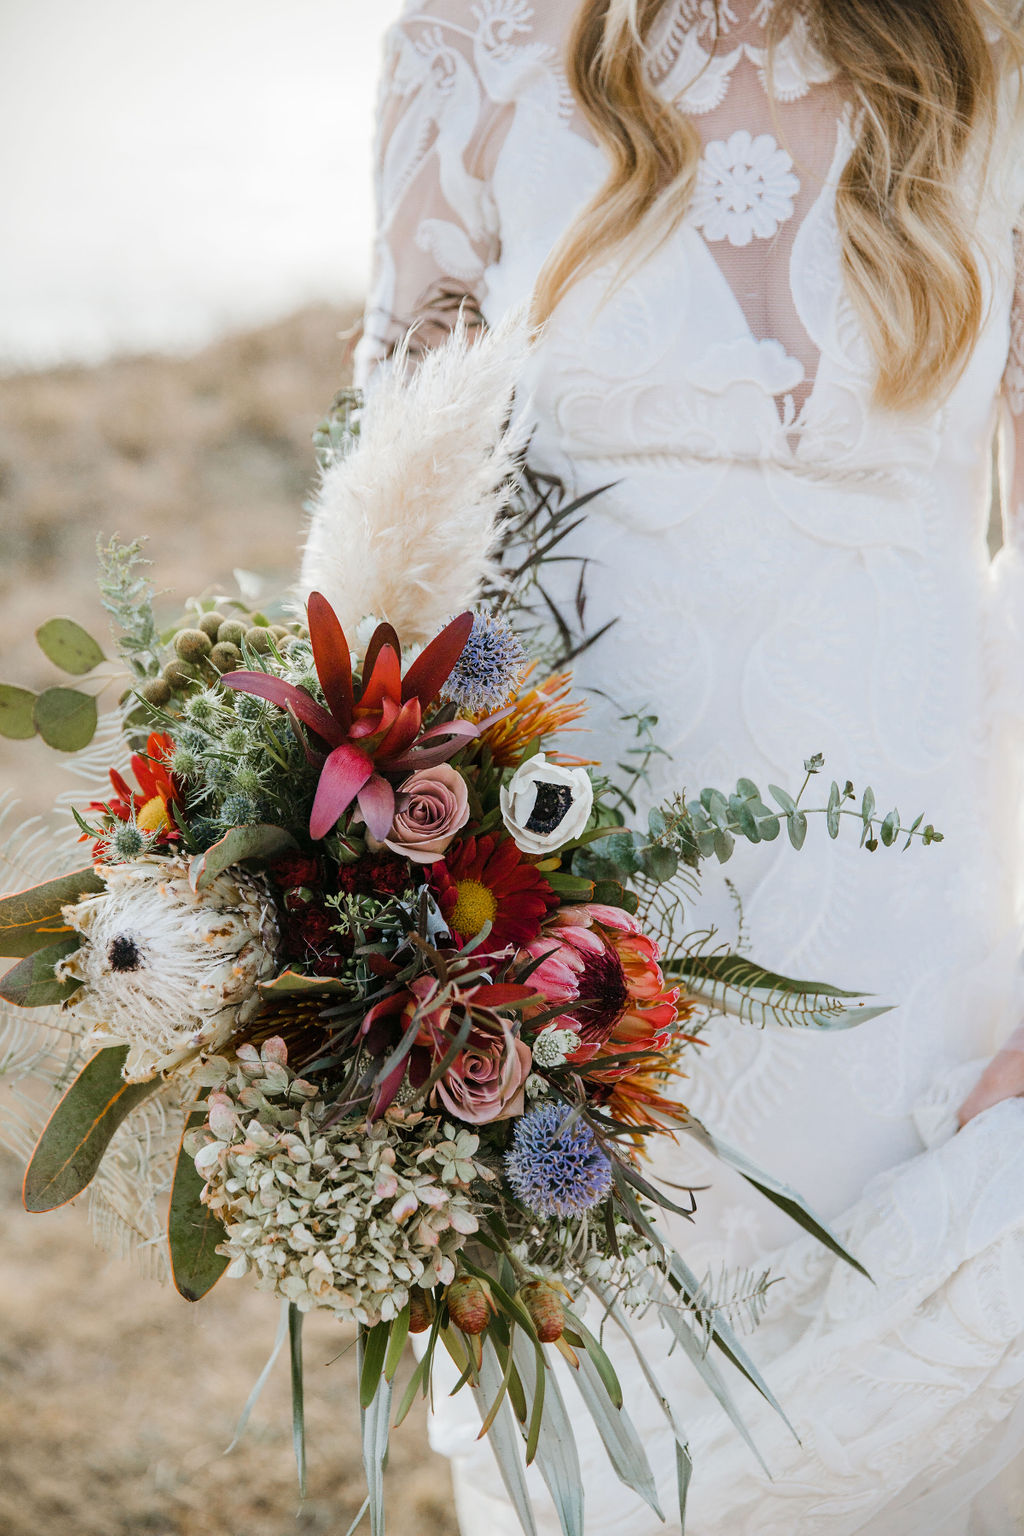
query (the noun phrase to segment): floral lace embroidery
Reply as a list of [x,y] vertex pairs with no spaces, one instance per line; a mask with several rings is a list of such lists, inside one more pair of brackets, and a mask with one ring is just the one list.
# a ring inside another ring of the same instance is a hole
[[754,237],[769,239],[794,212],[793,198],[800,189],[791,158],[768,133],[754,137],[746,130],[737,130],[728,139],[709,142],[704,152],[692,209],[693,222],[710,241],[727,239],[732,246],[747,246]]

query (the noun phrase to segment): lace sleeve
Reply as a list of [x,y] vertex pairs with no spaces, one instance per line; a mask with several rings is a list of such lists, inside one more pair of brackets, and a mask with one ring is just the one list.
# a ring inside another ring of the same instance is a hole
[[498,227],[488,172],[503,113],[487,96],[476,65],[476,26],[469,0],[408,0],[402,18],[387,31],[378,106],[375,165],[377,219],[372,278],[362,337],[356,352],[356,379],[361,385],[416,320],[424,345],[443,332],[446,320],[465,300],[478,315],[485,293],[485,272],[498,253]]

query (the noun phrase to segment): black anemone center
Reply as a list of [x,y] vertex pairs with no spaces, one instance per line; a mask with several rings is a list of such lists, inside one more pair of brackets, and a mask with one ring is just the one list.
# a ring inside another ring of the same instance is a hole
[[113,939],[108,950],[108,963],[114,972],[129,972],[137,970],[142,967],[142,959],[135,940],[127,935],[120,935]]
[[534,806],[526,823],[527,830],[543,835],[553,832],[564,819],[572,805],[572,791],[569,786],[545,782],[538,784]]

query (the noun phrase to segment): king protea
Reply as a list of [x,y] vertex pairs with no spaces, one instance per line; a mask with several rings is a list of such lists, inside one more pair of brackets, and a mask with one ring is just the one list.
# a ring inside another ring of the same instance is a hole
[[480,732],[477,725],[460,719],[423,728],[423,716],[460,657],[473,626],[473,613],[462,613],[429,643],[402,677],[400,640],[390,623],[378,625],[366,649],[358,689],[354,680],[350,649],[338,617],[323,595],[314,591],[308,601],[308,624],[315,666],[327,707],[303,688],[264,672],[239,670],[222,676],[222,686],[259,697],[287,711],[306,746],[302,726],[316,737],[311,752],[322,765],[309,823],[312,839],[324,838],[345,811],[356,802],[371,835],[383,841],[394,820],[395,791],[385,774],[403,774],[445,761]]

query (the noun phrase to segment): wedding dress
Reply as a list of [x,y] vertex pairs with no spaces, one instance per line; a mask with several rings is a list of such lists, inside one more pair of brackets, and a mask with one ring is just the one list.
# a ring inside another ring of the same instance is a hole
[[[1024,1100],[1001,1102],[955,1135],[955,1107],[1020,1019],[1019,785],[1022,650],[1024,501],[1024,282],[1014,303],[1014,233],[1024,198],[1024,145],[1009,82],[992,160],[970,167],[987,316],[967,368],[948,398],[925,409],[892,413],[872,404],[873,359],[842,280],[834,192],[857,125],[839,84],[798,23],[765,70],[766,0],[722,0],[716,46],[709,0],[670,4],[649,53],[652,80],[698,126],[704,145],[697,193],[684,223],[607,297],[613,263],[575,284],[548,324],[522,386],[537,422],[530,458],[581,492],[605,484],[575,542],[587,557],[587,622],[616,624],[578,663],[578,684],[595,688],[593,756],[615,759],[620,711],[651,707],[661,723],[648,803],[678,788],[731,787],[739,773],[796,788],[806,756],[823,751],[828,777],[871,786],[908,821],[921,810],[946,836],[938,847],[863,851],[852,823],[833,844],[816,817],[800,854],[779,838],[710,873],[691,922],[735,940],[734,883],[750,954],[775,968],[876,993],[896,1009],[848,1034],[820,1035],[717,1021],[690,1062],[685,1101],[721,1137],[800,1189],[871,1271],[872,1284],[832,1257],[747,1186],[682,1146],[661,1155],[660,1172],[680,1184],[703,1185],[696,1223],[672,1234],[693,1268],[770,1263],[779,1276],[764,1323],[748,1342],[797,1433],[755,1398],[737,1391],[770,1480],[650,1319],[639,1328],[689,1432],[696,1466],[686,1525],[692,1536],[1006,1536],[1024,1526]],[[358,366],[365,381],[392,341],[441,287],[470,294],[490,321],[526,299],[548,249],[603,180],[607,166],[576,107],[563,70],[572,0],[422,0],[389,31],[380,105],[376,274]],[[616,1480],[584,1414],[577,1415],[589,1535],[671,1532],[675,1468],[671,1439],[627,1349],[616,1352],[630,1409],[659,1474],[666,1526]],[[467,1394],[436,1402],[434,1444],[452,1456],[465,1536],[503,1536],[518,1529]],[[991,562],[986,541],[996,435],[1001,439],[1005,547]],[[558,1530],[552,1505],[536,1482],[537,1530]],[[1013,431],[1019,432],[1022,471],[1014,488]]]

